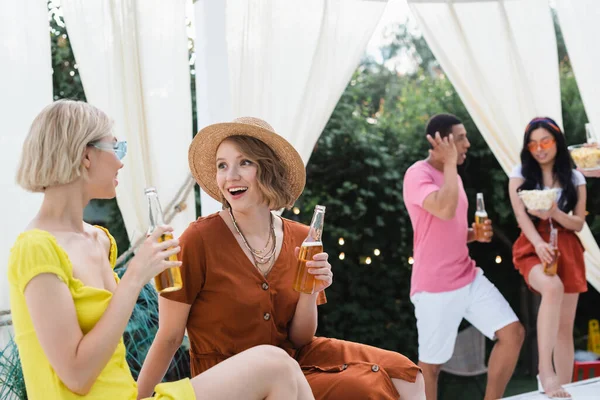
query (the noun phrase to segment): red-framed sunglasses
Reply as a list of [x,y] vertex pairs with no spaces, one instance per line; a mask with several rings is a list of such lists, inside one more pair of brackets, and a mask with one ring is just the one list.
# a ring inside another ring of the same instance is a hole
[[542,149],[543,150],[547,150],[551,148],[555,145],[555,139],[550,137],[547,137],[538,142],[536,141],[530,141],[527,145],[528,150],[531,152],[535,152],[538,148],[538,147]]

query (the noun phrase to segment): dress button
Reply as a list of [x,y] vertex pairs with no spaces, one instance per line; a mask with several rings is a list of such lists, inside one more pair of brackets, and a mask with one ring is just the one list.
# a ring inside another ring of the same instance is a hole
[[262,288],[263,290],[267,290],[269,289],[269,285],[265,282],[263,283],[262,284]]
[[342,369],[342,370],[346,370],[348,367],[348,365],[347,364],[343,364]]
[[378,372],[379,370],[379,366],[376,364],[374,364],[371,369],[374,372]]
[[270,319],[270,315],[269,313],[265,313],[263,317],[264,319],[264,320],[268,321]]

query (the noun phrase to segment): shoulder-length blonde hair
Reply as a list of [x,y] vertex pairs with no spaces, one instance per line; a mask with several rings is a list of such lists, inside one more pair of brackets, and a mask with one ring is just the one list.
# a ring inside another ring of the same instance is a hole
[[[270,147],[260,140],[253,137],[240,135],[234,135],[224,140],[230,141],[237,146],[238,150],[246,157],[257,165],[257,178],[258,186],[268,206],[272,210],[277,210],[283,208],[290,208],[293,206],[295,199],[290,189],[287,171],[276,154]],[[227,209],[230,205],[221,194],[223,204]]]
[[22,152],[16,175],[16,183],[26,190],[33,192],[43,192],[46,188],[51,186],[70,183],[85,173],[82,164],[83,155],[86,145],[112,135],[112,120],[101,110],[85,102],[68,100],[59,100],[47,106],[37,115],[32,124],[23,145]]

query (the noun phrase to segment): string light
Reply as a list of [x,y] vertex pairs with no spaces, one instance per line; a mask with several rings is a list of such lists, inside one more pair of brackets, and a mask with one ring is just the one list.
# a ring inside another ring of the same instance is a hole
[[500,255],[497,255],[495,259],[495,261],[498,265],[499,264],[502,262],[502,259]]
[[338,244],[341,246],[345,244],[344,238],[342,237],[340,237],[338,241]]
[[381,253],[379,249],[375,249],[374,251],[374,255],[377,256],[379,256]]
[[414,264],[414,260],[412,256],[408,258],[408,262],[411,266],[412,265]]
[[300,209],[298,207],[294,207],[293,209],[293,213],[296,215],[298,215],[300,213]]
[[345,258],[345,253],[343,252],[342,251],[339,255],[339,259],[342,260],[346,259]]
[[372,261],[370,257],[366,257],[365,262],[367,265],[371,264]]

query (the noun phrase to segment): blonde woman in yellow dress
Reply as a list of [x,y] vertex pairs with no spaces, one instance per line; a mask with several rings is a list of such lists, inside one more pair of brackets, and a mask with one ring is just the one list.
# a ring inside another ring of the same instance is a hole
[[[127,364],[122,336],[142,286],[167,267],[179,266],[180,262],[164,261],[168,256],[180,252],[177,239],[158,244],[157,237],[172,228],[160,227],[140,247],[120,282],[113,270],[117,253],[114,239],[105,229],[86,224],[83,220],[83,211],[89,200],[113,198],[126,147],[112,135],[112,122],[103,112],[86,103],[71,101],[57,101],[44,109],[36,118],[25,141],[17,176],[17,183],[28,191],[44,193],[43,203],[38,213],[14,244],[9,260],[8,275],[15,333],[29,399],[137,399],[138,389]],[[282,350],[271,346],[258,346],[231,358],[191,380],[158,384],[155,389],[154,399],[193,399],[314,399],[298,364]]]

